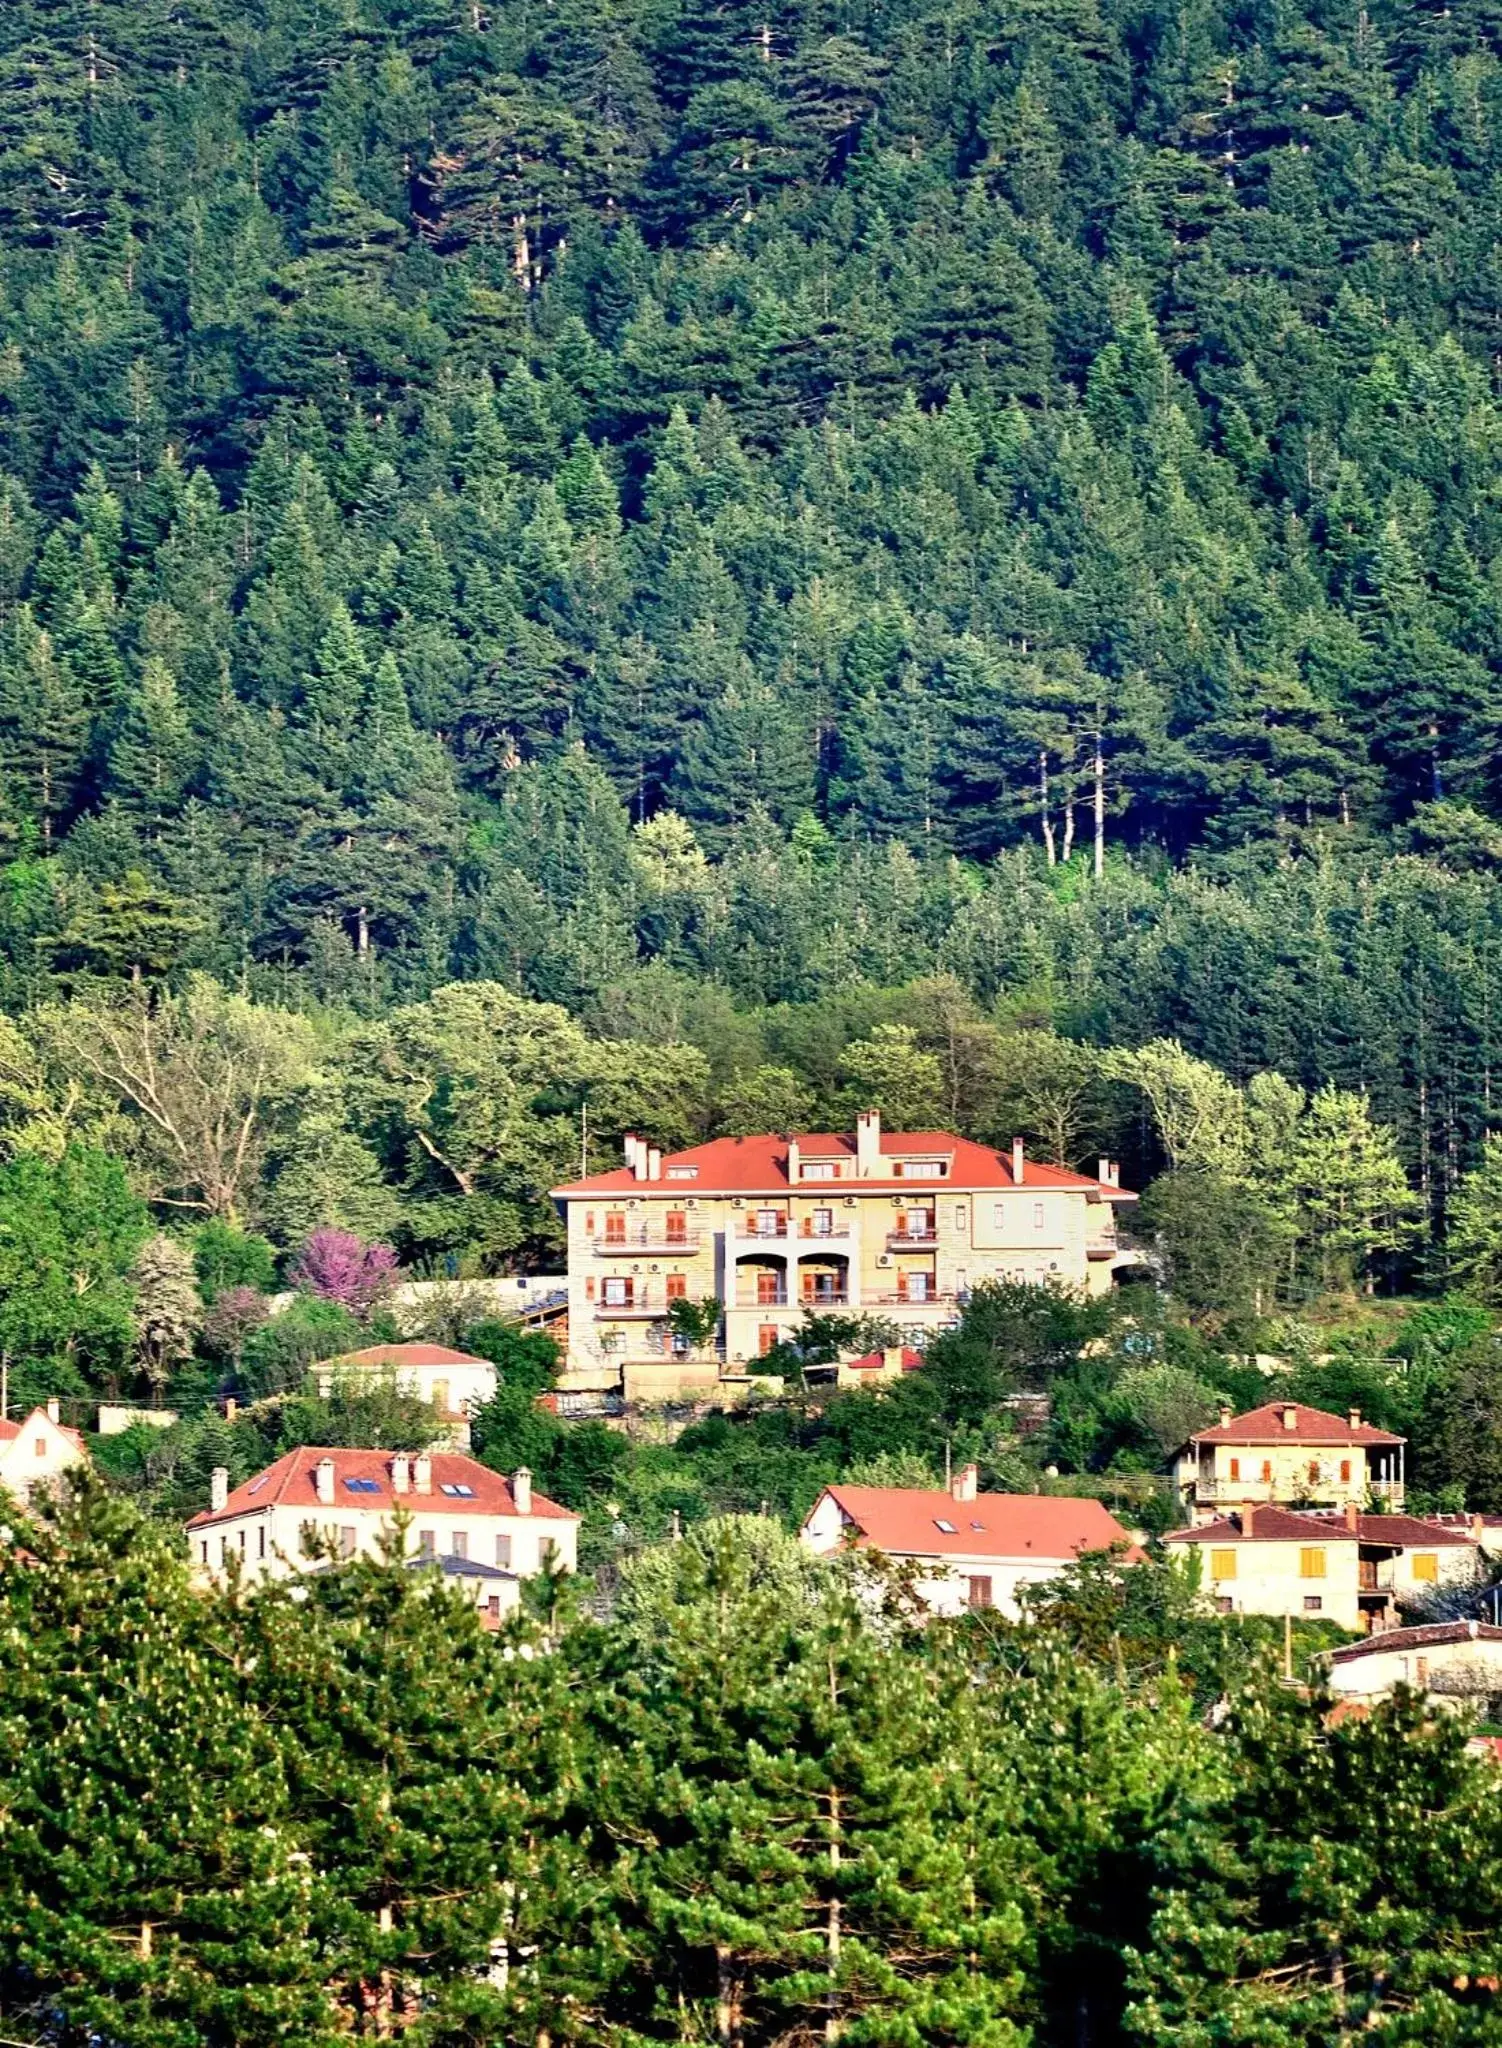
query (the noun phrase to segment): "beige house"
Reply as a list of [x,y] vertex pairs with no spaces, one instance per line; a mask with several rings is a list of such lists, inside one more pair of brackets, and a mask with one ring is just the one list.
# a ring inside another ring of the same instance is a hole
[[474,1412],[496,1396],[497,1370],[492,1362],[440,1345],[420,1341],[376,1345],[321,1362],[313,1371],[319,1397],[327,1399],[333,1386],[339,1382],[392,1380],[398,1391],[431,1405],[440,1419],[467,1445],[469,1421]]
[[55,1481],[70,1467],[86,1462],[87,1455],[80,1432],[61,1425],[59,1403],[54,1399],[36,1408],[22,1421],[0,1420],[0,1488],[23,1504],[38,1487]]
[[1426,1693],[1442,1705],[1493,1712],[1502,1697],[1502,1628],[1472,1619],[1390,1630],[1331,1653],[1327,1678],[1332,1691],[1344,1698],[1372,1700],[1388,1697],[1399,1684]]
[[[1132,1200],[1107,1160],[1094,1178],[1026,1159],[1020,1142],[1002,1153],[944,1132],[887,1133],[873,1111],[860,1117],[855,1133],[729,1138],[666,1156],[633,1136],[625,1140],[625,1166],[553,1189],[567,1219],[570,1342],[563,1388],[620,1389],[629,1400],[673,1397],[755,1374],[758,1360],[799,1326],[806,1311],[870,1313],[894,1322],[912,1347],[955,1320],[970,1289],[983,1279],[1014,1278],[1101,1294],[1125,1259],[1116,1236],[1116,1209]],[[674,1336],[668,1317],[674,1300],[719,1301],[724,1312],[714,1337],[694,1348]]]
[[1391,1625],[1398,1603],[1450,1585],[1472,1583],[1479,1575],[1479,1547],[1474,1538],[1434,1521],[1401,1515],[1366,1514],[1351,1503],[1337,1513],[1302,1513],[1250,1503],[1214,1522],[1170,1533],[1164,1540],[1171,1552],[1194,1550],[1201,1560],[1202,1589],[1220,1612],[1282,1617],[1321,1616],[1351,1630],[1377,1631]]
[[1344,1417],[1295,1402],[1273,1402],[1236,1417],[1224,1406],[1218,1424],[1192,1436],[1176,1462],[1175,1481],[1195,1520],[1209,1521],[1243,1504],[1365,1506],[1375,1501],[1400,1509],[1404,1498],[1404,1439],[1366,1424],[1356,1408]]
[[948,1491],[837,1485],[826,1487],[808,1514],[800,1532],[803,1544],[817,1554],[828,1555],[850,1546],[872,1549],[919,1566],[916,1589],[928,1611],[943,1616],[995,1609],[1015,1620],[1021,1612],[1018,1596],[1023,1589],[1054,1577],[1085,1553],[1118,1547],[1133,1563],[1140,1557],[1127,1534],[1099,1501],[1066,1497],[978,1493],[976,1466],[969,1465],[956,1475]]
[[530,1472],[519,1470],[509,1479],[458,1453],[414,1454],[304,1446],[292,1451],[231,1492],[223,1467],[212,1474],[211,1506],[186,1524],[194,1565],[202,1575],[216,1580],[234,1566],[251,1579],[291,1577],[324,1564],[310,1547],[320,1545],[337,1557],[378,1556],[394,1535],[398,1514],[408,1517],[406,1541],[413,1563],[429,1563],[463,1586],[488,1620],[498,1621],[519,1605],[521,1580],[547,1569],[576,1569],[578,1516],[533,1491]]

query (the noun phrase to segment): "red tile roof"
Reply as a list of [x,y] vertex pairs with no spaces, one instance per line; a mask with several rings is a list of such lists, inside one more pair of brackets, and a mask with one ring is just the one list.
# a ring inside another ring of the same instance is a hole
[[[956,1500],[949,1491],[887,1488],[835,1484],[826,1489],[864,1543],[897,1556],[949,1556],[1068,1561],[1090,1550],[1107,1550],[1117,1544],[1130,1546],[1130,1537],[1099,1500],[1062,1496],[981,1494],[969,1501]],[[953,1525],[949,1530],[939,1528],[940,1521]]]
[[[1245,1445],[1289,1442],[1320,1445],[1400,1446],[1406,1440],[1360,1421],[1353,1426],[1348,1418],[1294,1402],[1271,1402],[1235,1417],[1225,1424],[1197,1431],[1189,1442],[1196,1444]],[[1291,1429],[1286,1426],[1283,1415],[1292,1408],[1296,1422]]]
[[1460,1620],[1383,1631],[1331,1652],[1331,1663],[1349,1663],[1365,1657],[1390,1651],[1400,1652],[1473,1640],[1502,1643],[1502,1627],[1474,1620]]
[[323,1366],[393,1367],[486,1366],[495,1371],[492,1362],[436,1344],[421,1342],[406,1342],[375,1345],[323,1361]]
[[1257,1505],[1254,1511],[1251,1534],[1245,1534],[1242,1515],[1233,1514],[1201,1526],[1169,1532],[1163,1540],[1167,1543],[1192,1543],[1223,1544],[1247,1541],[1328,1543],[1332,1540],[1358,1542],[1357,1534],[1345,1528],[1342,1522],[1271,1506]]
[[[945,1132],[882,1133],[879,1150],[885,1158],[946,1159],[950,1168],[941,1180],[899,1178],[894,1174],[858,1179],[788,1182],[788,1139],[776,1135],[724,1138],[663,1157],[660,1179],[640,1182],[626,1166],[555,1187],[552,1195],[562,1198],[624,1193],[676,1196],[694,1194],[786,1194],[792,1185],[812,1195],[888,1190],[929,1192],[941,1187],[956,1191],[1016,1187],[1010,1155]],[[1062,1168],[1027,1160],[1020,1185],[1030,1188],[1082,1190],[1107,1201],[1135,1201],[1135,1194]],[[796,1139],[804,1159],[855,1157],[854,1140],[839,1134],[801,1134]],[[696,1168],[692,1178],[669,1177],[671,1169]]]
[[[845,1369],[852,1371],[878,1371],[885,1365],[885,1353],[878,1349],[849,1361]],[[923,1363],[923,1353],[911,1347],[903,1347],[901,1355],[900,1368],[904,1373],[919,1370]]]
[[[1428,1518],[1399,1514],[1359,1513],[1356,1518],[1356,1532],[1361,1543],[1378,1546],[1438,1548],[1443,1547],[1476,1548],[1474,1537],[1462,1530]],[[1312,1512],[1310,1518],[1325,1522],[1327,1526],[1348,1527],[1340,1510]]]
[[[223,1511],[202,1511],[187,1523],[191,1530],[274,1505],[319,1509],[314,1468],[326,1457],[334,1462],[335,1499],[342,1512],[391,1513],[398,1504],[413,1510],[430,1506],[468,1515],[517,1516],[510,1480],[471,1458],[455,1453],[431,1453],[432,1487],[429,1493],[396,1494],[391,1484],[391,1451],[304,1446],[289,1452],[230,1493]],[[533,1490],[531,1514],[534,1518],[579,1520],[578,1516]],[[441,1488],[458,1483],[474,1489],[471,1496],[446,1495]],[[350,1491],[345,1483],[352,1478],[373,1482],[377,1490]]]

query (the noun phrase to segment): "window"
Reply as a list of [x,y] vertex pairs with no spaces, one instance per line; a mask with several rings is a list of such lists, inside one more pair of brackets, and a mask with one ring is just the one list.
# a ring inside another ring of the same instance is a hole
[[1317,1613],[1322,1611],[1322,1596],[1316,1595],[1306,1595],[1303,1599],[1303,1610],[1308,1613]]
[[1308,1469],[1308,1478],[1311,1485],[1319,1484],[1321,1477],[1321,1467],[1318,1459],[1310,1461]]
[[757,1271],[757,1290],[756,1297],[758,1305],[775,1305],[779,1302],[782,1292],[782,1279],[780,1273],[773,1269],[762,1269]]
[[675,1181],[691,1181],[696,1179],[698,1170],[696,1165],[666,1167],[666,1178]]
[[343,1483],[346,1489],[352,1493],[372,1495],[380,1492],[380,1484],[373,1479],[362,1477],[345,1478]]
[[1271,1484],[1273,1476],[1273,1468],[1271,1459],[1266,1459],[1262,1461],[1261,1477],[1264,1483]]
[[357,1532],[354,1526],[342,1526],[339,1533],[339,1550],[342,1557],[348,1558],[354,1556],[357,1540]]
[[264,1524],[259,1527],[258,1534],[258,1558],[264,1560],[266,1553],[266,1529]]
[[1214,1600],[1214,1607],[1217,1614],[1228,1615],[1234,1611],[1233,1599],[1229,1596],[1216,1596]]
[[931,1276],[924,1272],[914,1272],[899,1276],[900,1280],[905,1283],[904,1291],[906,1300],[917,1302],[927,1301],[931,1295]]
[[632,1298],[632,1282],[626,1278],[612,1276],[605,1279],[602,1284],[602,1301],[607,1306],[629,1306]]
[[449,1393],[449,1382],[445,1379],[438,1379],[433,1382],[431,1399],[433,1408],[441,1415],[446,1415],[450,1412]]
[[1340,1479],[1343,1484],[1349,1484],[1351,1480],[1352,1468],[1351,1461],[1347,1459],[1340,1462]]
[[668,1274],[666,1279],[665,1296],[668,1302],[687,1299],[687,1284],[685,1274]]
[[204,1539],[201,1543],[201,1561],[205,1566],[208,1564],[209,1546],[208,1540]]
[[492,1620],[499,1620],[501,1609],[500,1597],[496,1595],[490,1595],[487,1602],[487,1613]]
[[972,1611],[981,1611],[991,1609],[993,1605],[993,1582],[990,1576],[970,1576],[967,1581],[967,1604]]
[[510,1569],[512,1554],[512,1537],[508,1534],[500,1534],[495,1537],[495,1563],[498,1569]]
[[764,1356],[774,1348],[778,1341],[779,1333],[776,1325],[764,1325],[758,1328],[758,1355]]
[[1239,1481],[1241,1476],[1239,1458],[1231,1458],[1229,1462],[1229,1478],[1233,1481]]
[[956,1525],[947,1519],[934,1518],[936,1528],[943,1533],[950,1534],[957,1534]]
[[555,1538],[543,1537],[538,1540],[539,1566],[545,1569],[555,1562],[557,1554],[557,1546]]
[[1419,1552],[1412,1555],[1412,1576],[1415,1582],[1437,1583],[1438,1575],[1438,1561],[1436,1553],[1425,1553]]
[[431,1529],[424,1529],[418,1532],[418,1552],[421,1557],[432,1558],[435,1554],[435,1532]]
[[1044,1228],[1045,1213],[1044,1204],[1038,1202],[1033,1205],[1033,1223],[1035,1230]]
[[1417,1684],[1421,1687],[1427,1685],[1429,1670],[1429,1659],[1424,1656],[1420,1656],[1415,1659]]
[[46,1458],[48,1446],[46,1437],[37,1437],[34,1444],[35,1454],[38,1458]]
[[625,1243],[625,1215],[619,1212],[610,1212],[605,1215],[605,1243]]
[[1300,1576],[1305,1579],[1324,1578],[1326,1574],[1326,1550],[1322,1547],[1300,1549]]
[[246,1490],[247,1497],[252,1497],[266,1485],[270,1473],[263,1473],[252,1482]]
[[802,1166],[801,1177],[805,1180],[822,1181],[836,1179],[836,1164],[832,1161],[805,1161]]
[[1213,1581],[1229,1580],[1237,1577],[1238,1556],[1234,1549],[1212,1549],[1210,1557],[1210,1574]]
[[834,1222],[834,1211],[826,1207],[820,1207],[813,1210],[811,1220],[811,1234],[815,1236],[828,1236],[833,1234]]
[[456,1530],[451,1533],[451,1556],[462,1559],[467,1559],[469,1555],[467,1531]]
[[943,1177],[945,1170],[945,1162],[938,1160],[908,1160],[899,1163],[897,1170],[899,1177],[910,1178],[936,1178]]
[[682,1244],[687,1242],[687,1217],[685,1212],[673,1211],[666,1215],[666,1242],[671,1243]]
[[755,1233],[761,1236],[775,1236],[780,1234],[783,1220],[780,1212],[773,1209],[762,1209],[756,1212],[755,1223]]
[[473,1486],[467,1483],[459,1482],[445,1482],[440,1484],[440,1491],[447,1496],[454,1497],[471,1498],[475,1495]]
[[248,1547],[248,1531],[242,1523],[238,1531],[238,1546],[242,1557],[246,1555]]

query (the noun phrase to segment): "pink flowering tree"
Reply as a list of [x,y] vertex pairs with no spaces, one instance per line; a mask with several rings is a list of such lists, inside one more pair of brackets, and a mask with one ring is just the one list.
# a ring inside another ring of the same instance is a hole
[[362,1318],[368,1316],[390,1287],[397,1261],[394,1251],[387,1245],[367,1243],[356,1234],[333,1226],[320,1226],[310,1233],[289,1272],[294,1285],[325,1299],[341,1304]]

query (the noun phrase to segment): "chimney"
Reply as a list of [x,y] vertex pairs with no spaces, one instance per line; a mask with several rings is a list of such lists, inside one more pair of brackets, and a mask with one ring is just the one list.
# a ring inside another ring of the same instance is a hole
[[1219,1410],[1220,1428],[1226,1428],[1230,1426],[1232,1419],[1232,1411],[1229,1404],[1222,1403]]
[[46,1405],[46,1414],[49,1421],[55,1425],[60,1424],[60,1403],[57,1396],[47,1398]]
[[1012,1144],[1011,1167],[1013,1183],[1017,1185],[1023,1184],[1025,1167],[1025,1153],[1024,1142],[1021,1137],[1015,1137]]
[[234,1396],[226,1397],[224,1414],[227,1422],[235,1422],[238,1410],[238,1402]]
[[1362,1418],[1361,1411],[1358,1407],[1351,1407],[1348,1413],[1348,1423],[1351,1430],[1356,1432],[1361,1426]]
[[1241,1513],[1241,1526],[1243,1539],[1249,1539],[1254,1535],[1255,1504],[1249,1502],[1242,1504]]
[[420,1453],[413,1460],[413,1483],[415,1492],[422,1495],[430,1494],[432,1490],[432,1459],[427,1453]]
[[1360,1511],[1358,1503],[1349,1500],[1344,1507],[1344,1519],[1347,1530],[1354,1534],[1359,1534]]
[[335,1498],[334,1484],[335,1478],[335,1466],[333,1458],[325,1456],[319,1460],[315,1468],[315,1484],[317,1500],[321,1505],[333,1505]]
[[1110,1164],[1110,1184],[1114,1187],[1120,1187],[1120,1162],[1113,1160]]
[[1293,1432],[1297,1426],[1297,1408],[1292,1405],[1285,1405],[1282,1410],[1282,1420],[1285,1431]]
[[978,1467],[972,1462],[962,1466],[952,1479],[951,1493],[954,1500],[958,1502],[969,1502],[976,1499],[978,1487]]
[[662,1154],[660,1149],[655,1147],[647,1150],[646,1157],[646,1172],[644,1177],[651,1181],[659,1181],[662,1176]]
[[217,1466],[211,1472],[211,1485],[210,1510],[213,1514],[222,1512],[227,1505],[228,1491],[228,1470],[222,1466]]
[[801,1160],[799,1144],[797,1138],[790,1138],[788,1143],[787,1174],[790,1185],[797,1184],[801,1178]]
[[623,1142],[626,1165],[634,1180],[641,1181],[648,1177],[648,1148],[644,1140],[633,1133],[626,1133]]
[[405,1495],[411,1490],[411,1460],[409,1454],[402,1452],[393,1454],[391,1465],[392,1487],[395,1495]]
[[1111,1185],[1111,1161],[1106,1156],[1101,1156],[1098,1160],[1098,1180],[1105,1185]]
[[511,1487],[516,1513],[523,1516],[532,1514],[532,1475],[529,1469],[524,1467],[516,1470],[512,1478]]
[[1483,1542],[1485,1530],[1485,1519],[1480,1513],[1472,1515],[1470,1519],[1470,1533],[1473,1541],[1479,1545]]
[[856,1128],[856,1174],[858,1178],[876,1178],[880,1171],[881,1149],[881,1119],[879,1110],[871,1109],[858,1113]]
[[902,1368],[903,1345],[884,1346],[882,1353],[882,1360],[884,1371],[900,1375]]

